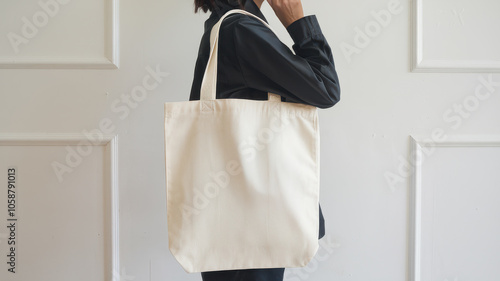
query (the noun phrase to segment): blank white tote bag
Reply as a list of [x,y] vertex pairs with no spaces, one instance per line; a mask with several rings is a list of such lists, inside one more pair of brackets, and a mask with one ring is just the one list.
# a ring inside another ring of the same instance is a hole
[[244,10],[236,9],[226,13],[211,30],[211,52],[202,84],[200,100],[165,103],[165,153],[169,250],[187,273],[210,271],[259,268],[298,267],[306,266],[318,250],[319,212],[319,153],[320,143],[317,107],[300,103],[281,102],[281,96],[269,93],[269,100],[233,99],[216,99],[217,58],[219,29],[224,17],[234,13],[242,13],[261,19]]

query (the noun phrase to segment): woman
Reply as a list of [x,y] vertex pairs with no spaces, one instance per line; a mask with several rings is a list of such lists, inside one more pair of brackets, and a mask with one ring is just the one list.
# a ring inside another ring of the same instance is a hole
[[[284,44],[280,41],[272,31],[257,19],[243,14],[234,14],[225,19],[220,30],[216,99],[235,98],[262,100],[268,100],[268,92],[280,95],[283,102],[296,102],[315,106],[319,108],[330,108],[340,100],[340,87],[331,50],[320,28],[315,15],[304,16],[301,0],[267,0],[271,7],[294,41],[293,47],[295,54]],[[189,100],[199,100],[201,84],[210,53],[210,33],[212,28],[227,11],[237,8],[245,10],[267,21],[259,9],[265,0],[195,0],[195,12],[201,9],[205,12],[211,11],[210,17],[206,20],[200,46]],[[284,268],[201,272],[203,281],[276,281],[283,280]],[[320,226],[318,239],[322,238],[325,233],[323,214],[320,207]]]

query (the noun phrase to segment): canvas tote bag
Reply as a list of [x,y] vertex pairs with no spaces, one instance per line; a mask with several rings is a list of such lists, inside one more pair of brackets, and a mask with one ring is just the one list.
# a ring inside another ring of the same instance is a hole
[[280,96],[269,93],[269,100],[233,99],[216,99],[216,82],[219,29],[224,18],[233,13],[241,13],[258,18],[245,10],[235,9],[226,13],[211,30],[211,52],[202,83],[200,99],[195,101],[169,102],[164,104],[165,122],[165,149],[168,233],[170,251],[187,273],[197,272],[257,268],[302,267],[308,264],[318,250],[319,212],[319,153],[320,143],[317,107],[300,103],[281,102]]

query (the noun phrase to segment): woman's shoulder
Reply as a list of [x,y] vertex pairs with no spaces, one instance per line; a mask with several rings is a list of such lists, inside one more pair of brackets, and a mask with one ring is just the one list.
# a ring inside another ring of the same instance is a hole
[[249,32],[253,32],[257,31],[259,32],[266,31],[271,31],[261,20],[253,16],[248,15],[240,13],[230,15],[224,19],[223,24],[222,22],[221,30],[230,31],[241,31],[248,30]]
[[232,38],[237,47],[242,47],[239,45],[244,45],[263,46],[262,43],[274,44],[278,43],[279,39],[269,27],[259,19],[249,15],[238,13],[237,14],[233,14],[224,19],[221,28],[221,35],[225,38]]

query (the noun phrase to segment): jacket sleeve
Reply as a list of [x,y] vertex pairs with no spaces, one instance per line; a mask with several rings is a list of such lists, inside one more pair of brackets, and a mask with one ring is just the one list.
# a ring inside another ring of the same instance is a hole
[[266,26],[256,19],[246,16],[241,18],[235,26],[233,35],[236,54],[245,83],[248,87],[285,96],[287,102],[295,102],[307,104],[322,108],[330,108],[340,100],[340,87],[331,49],[322,33],[315,15],[310,15],[302,18],[289,25],[287,30],[294,42],[293,47],[295,54]]

